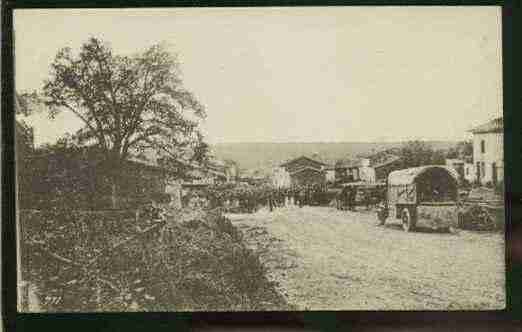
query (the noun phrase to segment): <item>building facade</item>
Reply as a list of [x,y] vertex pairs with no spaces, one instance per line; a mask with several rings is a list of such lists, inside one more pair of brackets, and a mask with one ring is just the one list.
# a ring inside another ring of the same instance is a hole
[[446,159],[445,162],[446,166],[450,167],[456,171],[459,177],[459,180],[463,180],[465,177],[465,163],[463,160],[459,159]]
[[272,183],[277,187],[285,187],[305,185],[322,184],[326,183],[326,174],[328,165],[324,163],[305,156],[301,156],[285,163],[281,164],[274,174]]
[[503,181],[503,171],[504,167],[503,162],[503,118],[498,118],[471,130],[473,137],[473,162],[475,170],[475,182],[483,185],[490,184],[496,185],[498,182]]
[[464,178],[470,183],[472,183],[476,181],[475,167],[473,163],[465,163],[464,166]]
[[403,163],[401,158],[393,155],[389,155],[373,163],[372,166],[375,172],[375,180],[378,182],[382,182],[386,181],[388,176],[392,171],[399,170],[403,168]]
[[335,181],[335,168],[333,167],[327,167],[325,177],[326,175],[326,181],[329,183],[334,183]]
[[287,170],[283,167],[278,167],[273,170],[272,179],[272,185],[277,188],[287,188],[291,186],[291,182],[290,173],[286,171]]

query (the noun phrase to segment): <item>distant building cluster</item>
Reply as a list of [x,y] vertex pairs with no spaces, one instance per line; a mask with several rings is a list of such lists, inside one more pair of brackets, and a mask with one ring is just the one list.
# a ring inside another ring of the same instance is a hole
[[372,158],[366,158],[348,159],[340,160],[333,165],[328,164],[310,157],[302,156],[291,160],[282,164],[273,171],[272,178],[272,184],[276,187],[281,188],[285,188],[302,185],[317,184],[321,185],[326,184],[358,182],[373,183],[384,181],[389,173],[402,167],[398,156],[388,155],[372,162]]
[[[272,185],[279,188],[286,188],[298,185],[334,183],[351,183],[355,182],[370,183],[381,183],[385,181],[390,173],[405,167],[400,157],[391,153],[379,153],[365,158],[349,158],[337,161],[333,165],[321,161],[317,154],[311,157],[302,156],[283,163],[274,168],[271,177]],[[503,180],[503,118],[497,118],[470,131],[473,135],[472,143],[473,151],[472,155],[461,155],[456,158],[446,159],[446,166],[453,168],[462,180],[482,185],[490,184],[495,185]]]

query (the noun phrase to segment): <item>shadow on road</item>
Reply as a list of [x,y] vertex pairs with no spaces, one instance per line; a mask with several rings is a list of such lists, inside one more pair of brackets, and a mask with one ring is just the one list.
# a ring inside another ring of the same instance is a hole
[[[450,235],[452,235],[451,233],[444,229],[434,229],[426,227],[420,226],[416,227],[413,232],[418,233],[442,234]],[[395,231],[405,232],[404,231],[402,227],[402,224],[396,223],[387,223],[384,225],[380,227],[382,227]]]

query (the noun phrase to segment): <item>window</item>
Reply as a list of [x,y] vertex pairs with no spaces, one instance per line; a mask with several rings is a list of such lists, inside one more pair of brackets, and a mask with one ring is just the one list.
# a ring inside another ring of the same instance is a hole
[[481,140],[481,153],[485,153],[485,141],[483,140]]
[[485,163],[483,162],[481,162],[481,174],[480,174],[482,178],[485,177]]

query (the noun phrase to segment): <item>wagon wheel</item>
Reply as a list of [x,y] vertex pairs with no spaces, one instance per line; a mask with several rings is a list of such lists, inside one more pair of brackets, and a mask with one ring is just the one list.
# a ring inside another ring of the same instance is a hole
[[415,227],[415,221],[413,217],[410,213],[409,209],[405,208],[402,211],[401,216],[402,220],[402,224],[404,231],[409,232],[413,231]]

